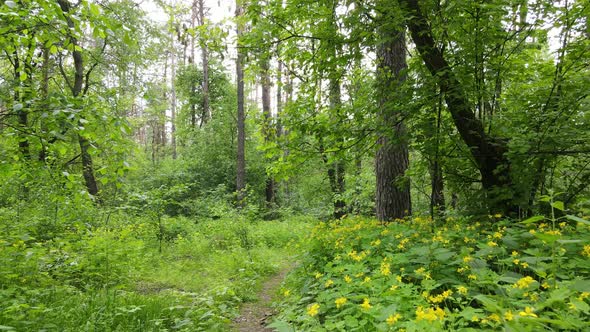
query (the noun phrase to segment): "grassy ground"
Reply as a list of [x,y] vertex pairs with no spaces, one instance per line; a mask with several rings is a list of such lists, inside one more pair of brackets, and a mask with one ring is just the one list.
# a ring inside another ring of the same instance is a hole
[[124,214],[114,214],[107,225],[88,227],[71,227],[62,235],[40,241],[38,234],[19,232],[4,235],[0,240],[0,264],[4,267],[0,273],[0,330],[95,331],[226,331],[243,302],[254,298],[262,279],[280,269],[290,255],[296,251],[296,244],[306,232],[309,224],[304,220],[272,221],[248,221],[238,218],[196,221],[183,218],[148,219],[131,217]]

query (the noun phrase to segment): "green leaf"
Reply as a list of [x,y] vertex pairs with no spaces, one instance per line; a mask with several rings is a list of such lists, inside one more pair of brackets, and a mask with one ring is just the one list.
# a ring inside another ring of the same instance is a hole
[[[13,1],[7,0],[9,1],[5,1],[5,5],[12,9],[16,7],[16,3]],[[1,327],[0,325],[0,329],[2,329]]]
[[565,217],[570,220],[585,224],[590,226],[590,222],[586,220],[576,216],[572,215],[566,215]]
[[[5,331],[14,331],[17,329],[15,328],[10,326],[0,325],[0,330]],[[11,1],[6,1],[9,2],[13,2]]]
[[93,3],[91,3],[90,6],[90,11],[93,16],[100,16],[100,8],[97,4]]
[[13,105],[13,109],[14,111],[18,111],[22,110],[24,106],[23,105],[22,103],[18,103]]
[[564,209],[564,203],[561,201],[556,201],[552,203],[551,204],[552,207],[557,209],[561,211],[564,211],[565,207]]
[[545,218],[545,217],[541,215],[536,215],[538,216],[533,216],[519,223],[525,224],[525,225],[534,223],[538,221],[544,220]]

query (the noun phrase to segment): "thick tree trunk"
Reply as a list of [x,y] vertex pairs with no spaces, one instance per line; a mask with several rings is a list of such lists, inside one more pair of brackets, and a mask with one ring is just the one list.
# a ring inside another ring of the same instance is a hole
[[441,92],[445,94],[445,99],[452,117],[460,135],[470,150],[482,178],[482,185],[488,196],[488,203],[492,211],[513,212],[517,210],[510,198],[514,194],[510,177],[510,163],[504,154],[507,150],[506,142],[486,135],[482,124],[475,116],[472,106],[467,97],[460,82],[456,78],[452,69],[446,60],[440,48],[436,47],[428,22],[422,13],[417,0],[400,0],[401,4],[407,8],[409,17],[407,24],[414,42],[426,66],[439,85]]
[[411,205],[410,184],[408,180],[404,178],[405,173],[409,166],[409,155],[406,137],[406,128],[401,114],[396,103],[396,91],[405,79],[405,72],[407,68],[405,46],[405,35],[403,31],[383,31],[381,35],[382,41],[377,50],[377,73],[380,77],[380,81],[377,87],[380,107],[379,118],[385,129],[378,140],[379,149],[376,156],[376,214],[378,219],[382,221],[390,221],[408,216],[412,213]]
[[[238,43],[236,65],[237,89],[237,153],[236,186],[238,205],[240,207],[244,206],[245,190],[246,165],[245,154],[245,123],[244,100],[244,74],[243,67],[244,57],[243,50],[240,46],[240,42],[243,32],[243,28],[242,24],[238,19],[237,26],[237,37]],[[236,10],[235,14],[237,19],[238,18],[243,15],[243,10],[238,0],[236,4]]]

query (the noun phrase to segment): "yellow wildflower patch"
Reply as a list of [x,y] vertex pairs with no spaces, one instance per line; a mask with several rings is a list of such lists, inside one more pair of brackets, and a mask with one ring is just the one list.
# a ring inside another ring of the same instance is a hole
[[308,305],[307,311],[308,315],[312,316],[312,317],[316,316],[319,312],[320,305],[318,303],[314,303],[309,306]]

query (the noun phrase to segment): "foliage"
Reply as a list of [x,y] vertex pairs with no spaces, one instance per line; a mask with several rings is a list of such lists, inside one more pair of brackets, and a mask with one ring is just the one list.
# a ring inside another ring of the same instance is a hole
[[[40,221],[27,230],[14,226],[4,228],[0,240],[0,262],[3,267],[0,277],[0,324],[4,330],[58,329],[64,331],[77,331],[81,329],[104,330],[146,331],[168,329],[184,331],[222,331],[236,314],[240,303],[254,298],[261,278],[276,271],[284,261],[284,257],[294,252],[294,245],[306,228],[306,223],[301,221],[247,222],[241,219],[204,220],[198,223],[184,218],[150,218],[146,216],[135,217],[120,210],[108,211],[100,223],[87,224],[76,220],[67,226],[64,212],[56,224],[65,226],[58,231],[48,226],[55,235],[46,239]],[[14,217],[9,210],[1,210],[0,220],[4,226]],[[29,220],[42,219],[38,209],[22,212]],[[89,205],[89,216],[102,215]]]
[[[281,312],[272,325],[280,331],[298,330],[317,331],[383,331],[404,329],[408,331],[504,330],[527,331],[554,330],[584,330],[589,327],[590,307],[589,281],[590,275],[590,221],[570,215],[555,219],[536,216],[518,223],[497,215],[478,220],[461,217],[449,217],[437,224],[428,218],[417,217],[383,225],[369,219],[351,218],[337,222],[317,224],[305,246],[307,251],[299,269],[284,287],[285,296],[279,307]],[[562,202],[554,202],[554,207],[561,208]]]

